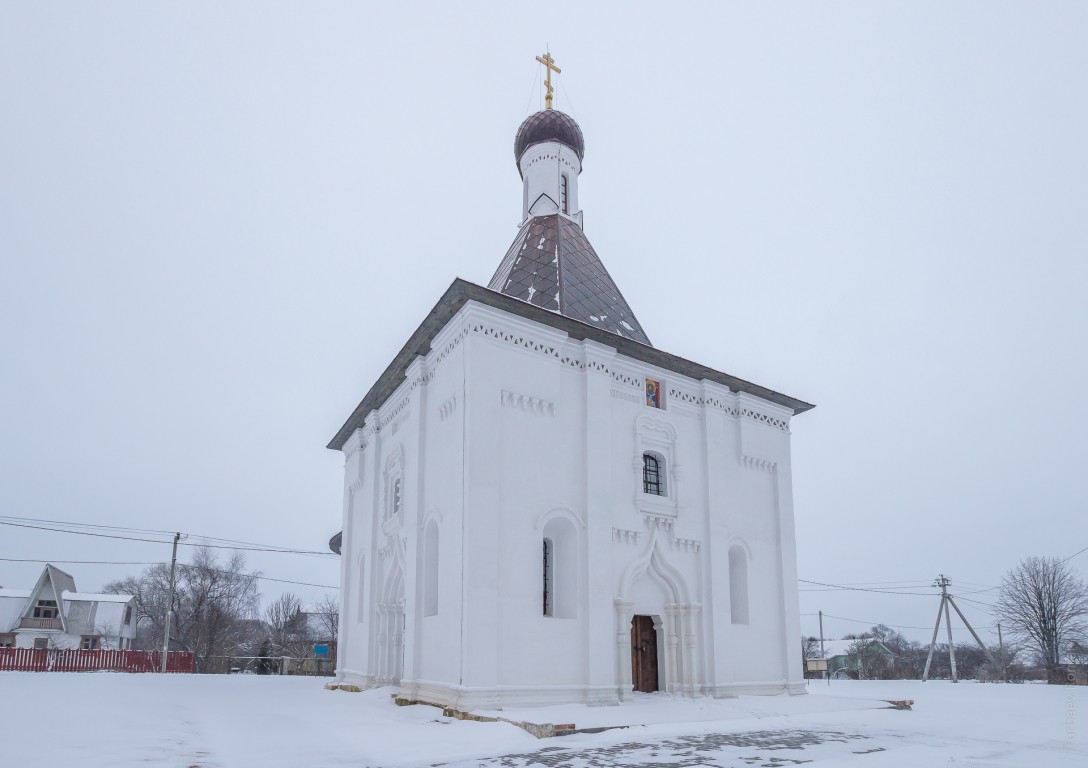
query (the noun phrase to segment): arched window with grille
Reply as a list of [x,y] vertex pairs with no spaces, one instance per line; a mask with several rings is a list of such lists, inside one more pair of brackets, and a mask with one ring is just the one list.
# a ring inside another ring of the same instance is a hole
[[569,214],[568,189],[568,178],[567,174],[562,174],[561,179],[560,195],[561,203],[561,211],[565,214]]
[[549,520],[542,531],[541,565],[542,605],[543,617],[576,618],[578,611],[579,552],[578,532],[570,520],[560,517]]
[[666,487],[665,462],[664,457],[655,452],[645,452],[643,456],[643,492],[651,495],[666,496]]

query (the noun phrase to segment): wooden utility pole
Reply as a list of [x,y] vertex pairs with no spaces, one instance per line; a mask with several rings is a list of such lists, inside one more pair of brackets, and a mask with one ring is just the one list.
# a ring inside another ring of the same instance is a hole
[[169,648],[170,632],[173,614],[173,607],[175,588],[175,577],[178,542],[181,536],[180,532],[176,532],[173,541],[172,555],[169,580],[168,600],[165,615],[165,622],[163,648],[161,664],[161,673],[167,672],[167,665]]
[[824,637],[822,615],[822,610],[820,610],[819,613],[820,647],[821,659],[826,659],[826,656],[824,646]]

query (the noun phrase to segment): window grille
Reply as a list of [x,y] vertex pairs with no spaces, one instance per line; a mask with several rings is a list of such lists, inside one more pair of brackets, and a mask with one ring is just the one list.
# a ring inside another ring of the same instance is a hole
[[543,616],[549,616],[553,615],[553,560],[552,543],[550,539],[543,539]]
[[663,493],[661,469],[661,459],[651,454],[647,453],[643,455],[643,489],[644,493],[661,496]]

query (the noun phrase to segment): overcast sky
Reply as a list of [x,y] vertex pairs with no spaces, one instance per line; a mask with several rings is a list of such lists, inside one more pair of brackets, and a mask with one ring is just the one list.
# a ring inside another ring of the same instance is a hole
[[[879,622],[907,627],[931,626],[938,604],[925,585],[943,571],[961,593],[990,588],[1023,555],[1070,555],[1088,544],[1085,503],[1088,282],[1088,6],[1082,2],[904,2],[711,4],[91,3],[1,3],[0,14],[0,515],[148,528],[324,551],[342,521],[342,456],[323,447],[455,276],[486,284],[516,233],[522,197],[511,146],[518,123],[542,105],[536,56],[549,45],[562,71],[556,105],[579,120],[588,146],[579,188],[588,235],[656,347],[818,404],[792,423],[799,574],[804,579],[921,594],[802,591],[803,630],[816,632],[816,610],[861,622],[827,619],[829,638]],[[0,557],[144,562],[169,558],[169,546],[0,526]],[[339,562],[334,558],[249,552],[248,563],[273,578],[336,585]],[[83,591],[138,570],[139,565],[66,565]],[[0,586],[30,587],[41,564],[0,561]],[[266,598],[288,587],[313,600],[327,590],[262,582]],[[962,603],[970,619],[991,628],[985,606]],[[1070,561],[1088,571],[1088,553]]]

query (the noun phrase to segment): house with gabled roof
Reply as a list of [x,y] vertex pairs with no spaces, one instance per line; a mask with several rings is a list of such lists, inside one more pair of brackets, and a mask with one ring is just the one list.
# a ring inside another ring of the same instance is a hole
[[136,625],[132,595],[84,593],[78,592],[73,576],[48,563],[32,589],[0,589],[0,647],[33,648],[75,648],[89,650],[104,648],[129,649],[135,637]]

